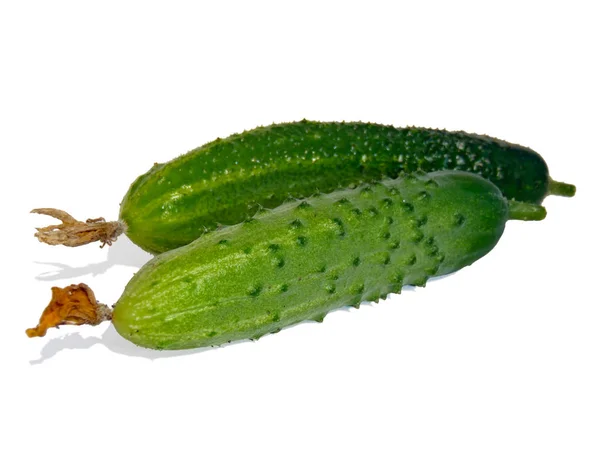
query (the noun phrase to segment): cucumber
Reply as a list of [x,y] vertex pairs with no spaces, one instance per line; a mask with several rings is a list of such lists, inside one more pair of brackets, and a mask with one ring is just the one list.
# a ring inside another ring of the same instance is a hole
[[253,215],[259,207],[274,208],[290,197],[301,198],[387,177],[395,178],[400,173],[421,170],[428,172],[450,169],[476,173],[495,183],[507,198],[538,204],[549,194],[572,196],[576,190],[574,186],[550,180],[546,164],[541,156],[528,148],[480,135],[420,128],[399,128],[367,123],[327,123],[305,121],[277,124],[258,128],[208,143],[165,164],[157,164],[133,183],[122,200],[119,221],[106,223],[97,220],[91,223],[78,222],[65,212],[48,209],[33,210],[63,220],[64,224],[39,229],[36,235],[42,242],[75,246],[97,240],[110,244],[124,230],[132,241],[147,251],[156,254],[188,244],[204,233],[224,225],[234,225]]
[[289,202],[273,210],[261,210],[251,220],[211,232],[190,244],[159,255],[146,264],[129,282],[113,310],[112,321],[119,334],[140,346],[158,349],[179,349],[218,345],[241,339],[255,339],[304,320],[322,321],[329,311],[347,305],[358,307],[362,301],[377,301],[393,291],[399,293],[403,285],[424,286],[428,278],[450,273],[469,265],[489,252],[498,243],[508,219],[539,220],[545,216],[544,207],[506,200],[496,185],[476,175],[454,171],[403,176],[396,179]]

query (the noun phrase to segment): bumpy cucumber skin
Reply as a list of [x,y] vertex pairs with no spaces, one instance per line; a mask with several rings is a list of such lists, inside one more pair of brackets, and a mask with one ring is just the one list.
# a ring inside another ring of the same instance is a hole
[[400,128],[364,123],[331,123],[302,121],[262,127],[211,142],[165,164],[158,164],[134,182],[122,202],[120,217],[127,226],[127,233],[131,240],[144,249],[155,254],[188,244],[205,232],[221,225],[232,225],[252,216],[259,206],[273,208],[280,205],[289,197],[304,198],[319,192],[324,193],[363,182],[397,177],[400,172],[458,170],[479,174],[498,186],[506,198],[539,204],[547,193],[549,180],[548,169],[541,156],[527,148],[484,136],[440,130],[416,128]]
[[329,311],[347,305],[358,306],[363,301],[375,301],[401,289],[402,285],[424,285],[428,278],[453,272],[472,263],[490,251],[498,242],[508,218],[507,202],[495,185],[476,175],[459,172],[439,172],[426,175],[403,175],[397,179],[287,203],[273,210],[260,212],[249,221],[212,232],[188,245],[159,255],[144,266],[131,280],[114,308],[113,323],[122,336],[140,346],[159,349],[180,349],[216,345],[247,338],[255,338],[305,320],[321,321]]

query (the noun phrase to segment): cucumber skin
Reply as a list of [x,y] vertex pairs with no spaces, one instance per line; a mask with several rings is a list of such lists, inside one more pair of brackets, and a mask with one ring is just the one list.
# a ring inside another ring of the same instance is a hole
[[393,292],[400,292],[402,285],[424,285],[428,278],[453,272],[472,263],[486,254],[495,246],[503,232],[508,215],[507,202],[495,185],[476,175],[458,172],[439,172],[425,175],[406,175],[365,188],[338,191],[305,200],[289,202],[271,211],[261,211],[250,221],[212,232],[188,245],[159,255],[145,265],[130,281],[113,311],[113,324],[122,336],[140,346],[158,349],[180,349],[216,345],[247,338],[255,338],[305,320],[321,321],[328,311],[347,305],[358,306],[361,301],[376,301]]
[[121,203],[120,219],[126,224],[129,238],[146,251],[156,254],[188,244],[205,232],[223,225],[234,225],[253,215],[260,205],[266,208],[279,207],[288,197],[305,198],[319,192],[329,192],[363,182],[397,177],[400,172],[458,170],[476,173],[495,183],[507,198],[532,203],[540,203],[547,193],[549,182],[548,168],[541,156],[527,148],[488,137],[458,132],[418,128],[401,128],[365,123],[334,123],[303,121],[261,127],[222,139],[218,139],[164,164],[157,164],[134,182]]

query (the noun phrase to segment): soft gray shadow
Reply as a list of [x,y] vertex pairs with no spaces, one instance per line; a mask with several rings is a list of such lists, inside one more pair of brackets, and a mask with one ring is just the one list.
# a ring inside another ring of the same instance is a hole
[[77,267],[73,267],[57,262],[35,262],[38,264],[53,266],[54,269],[39,274],[35,278],[41,281],[51,281],[65,279],[70,279],[87,275],[97,276],[104,273],[112,267],[118,265],[139,268],[152,258],[151,254],[147,253],[138,247],[125,236],[121,236],[113,245],[108,248],[106,261],[98,263],[92,263],[85,266]]
[[162,351],[149,349],[137,346],[125,339],[117,333],[115,327],[110,325],[101,337],[89,337],[85,338],[76,332],[60,337],[50,339],[40,352],[40,358],[30,361],[30,365],[38,365],[50,359],[59,353],[64,350],[77,350],[88,349],[96,345],[102,345],[114,353],[153,360],[161,358],[169,358],[215,350],[233,345],[238,345],[250,342],[251,341],[239,341],[217,347],[207,347],[185,350],[168,350]]

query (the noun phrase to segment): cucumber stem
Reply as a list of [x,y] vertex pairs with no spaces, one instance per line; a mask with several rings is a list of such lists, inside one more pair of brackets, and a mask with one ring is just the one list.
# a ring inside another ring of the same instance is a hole
[[49,328],[56,327],[67,324],[78,325],[97,325],[105,321],[112,319],[112,311],[107,305],[97,302],[93,291],[86,285],[82,283],[78,285],[73,284],[64,288],[52,287],[52,297],[48,305],[43,312],[36,327],[27,329],[26,334],[30,337],[40,337],[44,336]]
[[508,200],[509,210],[509,220],[538,221],[543,220],[546,216],[546,210],[543,206],[535,204],[521,202],[513,200]]
[[32,210],[31,213],[43,214],[53,217],[62,221],[62,223],[41,228],[37,228],[38,231],[33,235],[41,242],[51,245],[63,245],[71,247],[75,247],[98,241],[102,242],[101,248],[108,244],[109,246],[116,241],[117,237],[125,231],[126,227],[124,223],[119,221],[111,222],[106,222],[104,218],[88,219],[84,222],[77,220],[64,211],[52,208],[42,208]]
[[553,195],[565,197],[573,197],[576,192],[576,186],[571,184],[566,183],[557,181],[550,179],[548,187],[548,195]]

